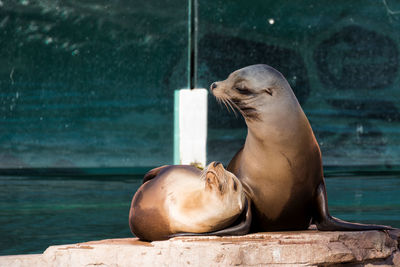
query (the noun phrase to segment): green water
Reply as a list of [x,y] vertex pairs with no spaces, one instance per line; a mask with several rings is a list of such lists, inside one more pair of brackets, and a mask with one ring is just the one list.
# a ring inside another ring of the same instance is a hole
[[[124,176],[81,176],[74,178],[69,177],[21,176],[0,176],[0,240],[0,255],[42,253],[49,245],[64,244],[111,238],[131,237],[128,222],[128,215],[131,198],[141,183],[141,175]],[[332,214],[342,219],[358,222],[385,224],[400,227],[400,174],[384,172],[379,175],[372,172],[357,173],[345,172],[327,172],[327,185],[330,209]]]
[[128,213],[132,196],[141,183],[141,177],[136,176],[124,177],[108,177],[108,179],[99,179],[95,177],[88,177],[77,179],[66,178],[16,177],[2,176],[0,180],[0,233],[1,244],[0,249],[0,255],[35,253],[42,253],[50,244],[64,244],[94,240],[131,236],[128,224]]
[[326,179],[330,211],[334,216],[351,221],[389,225],[400,228],[400,175],[374,176],[368,177],[334,177]]

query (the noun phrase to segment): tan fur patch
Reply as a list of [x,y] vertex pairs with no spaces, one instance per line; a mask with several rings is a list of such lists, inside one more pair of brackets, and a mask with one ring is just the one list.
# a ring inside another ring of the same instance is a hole
[[205,204],[203,204],[204,193],[200,191],[199,191],[192,193],[192,194],[190,197],[189,196],[182,206],[182,212],[187,213],[193,212],[193,210],[200,209],[198,208]]

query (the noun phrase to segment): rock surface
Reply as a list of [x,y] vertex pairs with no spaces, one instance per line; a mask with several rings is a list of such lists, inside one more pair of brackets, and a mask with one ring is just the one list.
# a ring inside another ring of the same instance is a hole
[[42,255],[0,256],[0,266],[123,266],[266,266],[326,266],[347,264],[351,266],[400,266],[400,255],[398,242],[400,235],[400,230],[386,231],[340,232],[322,232],[314,230],[307,231],[291,232],[258,233],[235,237],[178,237],[166,241],[150,242],[142,242],[135,238],[114,239],[59,246],[51,246]]

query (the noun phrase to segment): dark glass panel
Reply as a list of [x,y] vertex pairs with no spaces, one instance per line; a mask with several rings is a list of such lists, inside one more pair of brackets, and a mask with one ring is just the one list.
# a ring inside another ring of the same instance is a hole
[[[199,8],[199,57],[198,68],[199,85],[208,88],[211,82],[225,79],[230,72],[250,64],[263,63],[273,66],[284,74],[291,85],[310,121],[321,147],[325,165],[398,165],[400,161],[400,112],[398,80],[399,73],[400,5],[397,1],[241,1],[229,2],[221,1],[201,1]],[[208,160],[221,160],[227,164],[244,142],[246,130],[243,120],[227,112],[224,107],[219,107],[211,95],[209,103]]]
[[23,0],[19,1],[0,1],[0,168],[33,167],[89,167],[120,166],[151,166],[172,162],[173,120],[173,89],[187,87],[187,64],[180,64],[187,61],[187,1],[85,1],[37,1]]

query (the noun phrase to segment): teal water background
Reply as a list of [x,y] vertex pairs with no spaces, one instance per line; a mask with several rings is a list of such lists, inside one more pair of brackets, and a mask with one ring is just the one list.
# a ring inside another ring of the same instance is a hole
[[127,237],[131,236],[128,224],[128,217],[130,202],[134,193],[140,185],[142,176],[93,177],[30,177],[0,176],[0,234],[0,255],[16,254],[41,253],[51,244],[65,244],[110,238]]
[[[112,176],[100,176],[55,177],[35,176],[0,176],[0,236],[0,255],[42,253],[49,245],[66,244],[111,238],[132,237],[128,224],[128,214],[132,197],[141,183],[142,175]],[[379,174],[372,172],[341,172],[337,170],[326,172],[327,177],[326,181],[331,214],[342,219],[358,222],[384,224],[400,228],[400,172],[383,172]]]

